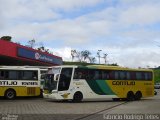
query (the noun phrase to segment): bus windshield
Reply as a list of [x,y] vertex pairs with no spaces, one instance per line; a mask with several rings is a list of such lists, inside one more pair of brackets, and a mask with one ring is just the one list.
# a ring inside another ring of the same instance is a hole
[[44,83],[44,89],[49,90],[50,91],[58,89],[57,88],[57,83],[59,82],[54,80],[54,75],[60,74],[60,72],[61,68],[59,67],[57,68],[53,68],[55,69],[50,68],[52,69],[49,68],[47,74],[45,74],[43,75]]
[[45,81],[44,84],[44,88],[45,90],[49,90],[50,93],[52,90],[56,90],[61,91],[68,90],[69,88],[72,75],[72,68],[63,68],[59,74],[60,69],[59,71],[56,67],[56,69],[52,69],[48,71],[48,74],[45,74],[44,81]]
[[57,86],[57,81],[54,80],[54,74],[46,74],[44,77],[44,89],[46,89],[50,91],[55,90],[56,90]]

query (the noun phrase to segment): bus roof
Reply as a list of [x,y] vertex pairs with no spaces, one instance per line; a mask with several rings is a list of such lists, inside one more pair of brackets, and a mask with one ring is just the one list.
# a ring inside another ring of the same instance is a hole
[[48,67],[49,69],[52,68],[62,67],[65,68],[75,68],[79,66],[80,65],[62,65],[58,66],[54,66]]
[[9,68],[7,67],[12,68],[19,68],[17,67],[22,68],[35,68],[46,69],[50,66],[27,66],[29,65],[23,66],[2,66],[4,65],[0,66],[0,68]]
[[95,69],[93,68],[100,69],[105,69],[118,70],[125,70],[138,71],[153,71],[150,69],[146,69],[142,68],[144,69],[140,68],[135,69],[137,68],[130,68],[118,66],[114,66],[102,65],[89,65],[85,67],[91,68]]
[[52,69],[50,68],[55,68],[59,67],[64,68],[78,68],[76,67],[80,68],[93,69],[101,69],[116,70],[122,70],[137,71],[153,71],[151,69],[137,68],[138,69],[134,68],[129,68],[125,67],[115,66],[101,65],[89,65],[85,66],[81,65],[63,65],[59,66],[48,67],[48,68]]
[[0,66],[0,69],[13,70],[41,70],[38,68],[26,67],[20,66]]

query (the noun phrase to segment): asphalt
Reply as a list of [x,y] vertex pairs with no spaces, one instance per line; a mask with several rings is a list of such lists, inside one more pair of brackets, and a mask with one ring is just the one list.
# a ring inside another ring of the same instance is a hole
[[99,119],[106,120],[113,120],[124,119],[139,120],[137,119],[145,120],[143,119],[151,120],[155,120],[160,119],[160,90],[157,90],[158,94],[158,95],[155,96],[150,98],[146,98],[139,101],[135,101],[131,102],[121,101],[115,102],[111,100],[101,101],[91,101],[78,103],[66,102],[56,102],[54,101],[41,98],[19,98],[15,100],[6,100],[2,98],[0,100],[0,120],[72,120],[91,120],[89,119],[96,120],[101,120]]

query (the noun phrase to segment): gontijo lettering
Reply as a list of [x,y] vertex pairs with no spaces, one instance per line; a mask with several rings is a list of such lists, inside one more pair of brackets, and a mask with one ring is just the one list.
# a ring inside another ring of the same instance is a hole
[[133,81],[114,81],[113,80],[112,85],[135,85],[135,82]]
[[0,85],[17,85],[17,81],[0,81]]

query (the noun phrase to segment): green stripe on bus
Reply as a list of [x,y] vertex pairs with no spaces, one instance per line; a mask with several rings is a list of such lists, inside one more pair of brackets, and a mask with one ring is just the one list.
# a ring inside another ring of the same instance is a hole
[[101,95],[105,95],[105,93],[101,90],[99,86],[95,80],[86,80],[86,81],[94,93],[95,92],[97,94]]
[[97,83],[100,89],[107,95],[115,95],[115,94],[111,89],[105,80],[96,80]]

